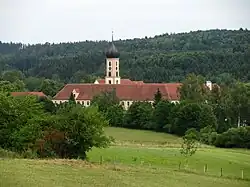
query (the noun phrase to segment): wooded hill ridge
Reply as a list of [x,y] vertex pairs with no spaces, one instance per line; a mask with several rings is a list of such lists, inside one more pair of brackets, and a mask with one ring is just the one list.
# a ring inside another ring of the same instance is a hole
[[[187,74],[192,73],[201,75],[212,81],[218,82],[220,78],[229,79],[233,77],[242,81],[250,81],[250,31],[246,29],[232,30],[224,30],[214,29],[216,30],[194,31],[188,33],[170,34],[164,34],[153,37],[148,37],[137,39],[118,40],[114,42],[121,54],[120,59],[120,74],[122,78],[129,78],[133,80],[143,80],[146,82],[178,82],[183,80]],[[108,45],[108,41],[85,41],[83,42],[77,42],[53,44],[47,43],[43,44],[27,45],[19,43],[4,43],[0,42],[0,72],[11,70],[21,70],[26,77],[35,77],[51,79],[66,83],[86,82],[91,81],[98,77],[103,77],[105,70],[104,66],[105,58],[104,52]]]

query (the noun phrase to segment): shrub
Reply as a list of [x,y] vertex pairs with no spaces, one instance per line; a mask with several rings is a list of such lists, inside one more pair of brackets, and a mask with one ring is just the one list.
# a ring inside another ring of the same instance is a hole
[[231,148],[250,148],[250,127],[241,127],[237,128],[231,128],[227,131],[221,134],[217,135],[214,145],[218,147]]

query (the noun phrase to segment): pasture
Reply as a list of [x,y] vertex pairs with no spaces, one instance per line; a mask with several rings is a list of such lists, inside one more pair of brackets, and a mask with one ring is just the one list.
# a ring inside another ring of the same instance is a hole
[[[168,186],[172,187],[187,186],[197,186],[208,187],[213,186],[239,187],[250,186],[250,151],[245,150],[227,149],[221,149],[205,146],[201,146],[193,156],[189,159],[188,166],[184,166],[184,159],[181,155],[179,149],[181,142],[181,138],[166,134],[147,131],[123,129],[121,128],[107,128],[106,133],[115,138],[115,143],[107,149],[94,149],[88,153],[88,162],[77,160],[66,160],[56,159],[42,160],[20,159],[11,159],[5,158],[0,160],[0,186],[6,187],[11,186],[20,187],[24,186],[59,187],[91,186],[132,187],[153,187]],[[204,172],[204,165],[207,165],[207,171]],[[222,169],[222,177],[221,174],[221,167]],[[242,170],[243,172],[243,180],[242,177]]]

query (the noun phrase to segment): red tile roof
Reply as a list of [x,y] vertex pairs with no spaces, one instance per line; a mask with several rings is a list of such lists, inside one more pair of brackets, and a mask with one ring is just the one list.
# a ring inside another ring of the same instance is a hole
[[[121,84],[144,84],[144,82],[142,81],[132,81],[129,79],[121,79],[120,85]],[[99,83],[100,84],[105,84],[105,79],[101,79],[97,80]]]
[[11,95],[14,96],[20,96],[35,95],[41,97],[46,97],[46,95],[42,92],[11,92]]
[[162,95],[163,100],[164,99],[173,100],[179,100],[178,91],[178,87],[182,86],[181,85],[180,83],[176,83],[156,84],[151,84],[146,83],[142,84],[126,84],[128,85],[117,84],[67,84],[62,90],[58,92],[54,98],[56,100],[68,100],[70,96],[70,95],[74,89],[78,89],[79,90],[79,94],[76,100],[91,100],[94,96],[106,91],[111,91],[115,88],[117,97],[121,100],[128,100],[139,101],[154,100],[154,95],[157,91],[159,89]]

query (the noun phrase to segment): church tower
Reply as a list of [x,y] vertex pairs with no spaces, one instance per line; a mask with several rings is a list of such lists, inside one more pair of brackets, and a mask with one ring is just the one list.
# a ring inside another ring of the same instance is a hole
[[109,47],[106,52],[106,69],[105,84],[120,84],[119,64],[119,58],[120,54],[115,46],[113,42],[113,31],[112,34],[112,41]]

